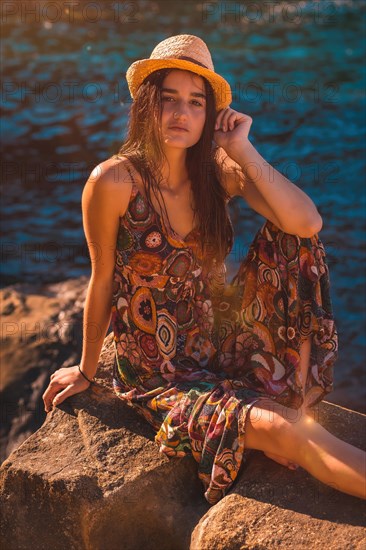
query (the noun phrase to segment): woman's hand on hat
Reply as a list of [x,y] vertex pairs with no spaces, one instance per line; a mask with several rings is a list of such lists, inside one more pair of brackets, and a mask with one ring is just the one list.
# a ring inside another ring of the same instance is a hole
[[214,139],[217,145],[223,148],[230,157],[230,150],[235,147],[242,145],[247,141],[252,121],[251,117],[227,107],[226,109],[223,109],[218,113],[215,126]]

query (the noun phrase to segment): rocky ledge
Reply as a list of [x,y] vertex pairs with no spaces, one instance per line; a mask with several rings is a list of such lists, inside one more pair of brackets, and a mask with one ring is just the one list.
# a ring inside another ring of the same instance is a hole
[[[196,464],[192,458],[170,459],[159,453],[152,430],[138,414],[115,396],[110,382],[113,358],[112,333],[105,340],[97,372],[97,383],[84,392],[69,398],[47,415],[43,425],[10,454],[0,468],[0,494],[3,513],[1,523],[3,547],[9,550],[50,550],[142,550],[221,550],[295,548],[361,549],[365,547],[364,504],[361,500],[341,493],[314,480],[304,470],[290,471],[265,457],[262,453],[254,451],[228,495],[211,508],[205,501],[201,484],[196,475]],[[338,436],[359,447],[364,440],[365,416],[323,401],[314,411],[318,421]]]
[[80,360],[82,337],[82,318],[89,278],[81,277],[47,285],[19,283],[0,290],[1,317],[1,346],[0,350],[1,372],[0,388],[1,394],[1,416],[0,435],[1,451],[0,460],[2,461],[27,438],[42,425],[46,417],[42,399],[42,395],[48,385],[50,375],[59,368],[75,365]]

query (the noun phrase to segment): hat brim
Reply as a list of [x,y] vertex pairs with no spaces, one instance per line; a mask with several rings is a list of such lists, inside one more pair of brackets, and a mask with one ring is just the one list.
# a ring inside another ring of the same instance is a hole
[[219,111],[229,106],[232,101],[232,95],[229,83],[222,77],[213,71],[200,66],[192,62],[179,59],[145,59],[134,62],[128,69],[126,73],[126,78],[132,99],[135,99],[138,89],[146,77],[154,71],[165,68],[173,68],[191,71],[206,78],[210,83],[214,92],[216,103],[216,111]]

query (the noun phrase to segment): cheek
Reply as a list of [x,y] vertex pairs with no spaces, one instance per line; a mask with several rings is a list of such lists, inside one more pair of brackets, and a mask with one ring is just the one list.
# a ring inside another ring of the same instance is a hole
[[163,103],[161,109],[161,116],[164,120],[164,118],[168,118],[172,116],[173,109],[171,104],[167,103]]
[[199,124],[198,124],[200,128],[200,132],[202,133],[205,123],[206,119],[206,117],[205,112],[199,119]]

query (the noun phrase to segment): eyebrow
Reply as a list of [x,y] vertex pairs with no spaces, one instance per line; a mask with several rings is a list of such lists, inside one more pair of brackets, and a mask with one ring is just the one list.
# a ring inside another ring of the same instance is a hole
[[[166,92],[175,94],[179,93],[178,90],[173,89],[169,88],[162,88],[162,92]],[[201,98],[206,99],[206,97],[204,94],[196,92],[191,92],[190,95],[194,97],[198,97]]]

